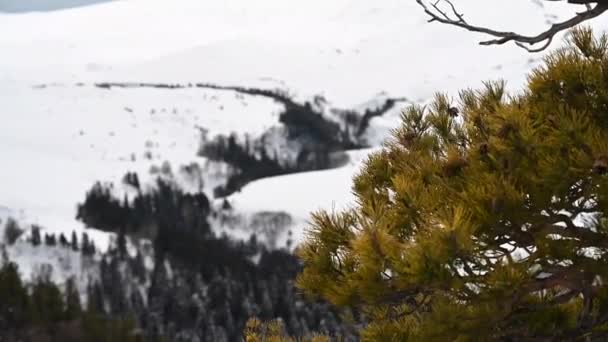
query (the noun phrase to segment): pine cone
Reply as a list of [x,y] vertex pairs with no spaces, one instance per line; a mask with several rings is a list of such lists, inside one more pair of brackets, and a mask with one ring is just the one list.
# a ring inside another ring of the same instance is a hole
[[605,175],[608,171],[608,156],[599,156],[595,161],[593,165],[593,172],[599,175]]
[[448,114],[452,117],[457,117],[459,115],[459,111],[458,108],[454,107],[449,107],[448,110]]
[[479,147],[479,153],[482,155],[486,155],[489,151],[489,147],[487,143],[482,143]]
[[503,125],[499,130],[496,135],[500,138],[504,139],[508,138],[511,133],[516,131],[516,127],[513,123],[507,122],[503,124]]
[[398,139],[400,144],[405,147],[408,148],[412,146],[414,142],[418,139],[418,135],[414,132],[408,131],[410,132],[400,132],[398,135]]

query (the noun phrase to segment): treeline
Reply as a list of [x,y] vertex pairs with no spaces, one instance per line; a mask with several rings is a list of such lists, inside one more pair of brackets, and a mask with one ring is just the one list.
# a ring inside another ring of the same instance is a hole
[[[285,253],[261,250],[258,263],[238,258],[249,266],[244,268],[232,268],[230,264],[214,265],[216,260],[208,260],[197,267],[180,263],[179,257],[166,256],[156,259],[151,270],[146,268],[143,253],[133,257],[113,251],[106,256],[100,266],[100,280],[91,285],[89,299],[93,306],[113,317],[133,316],[137,318],[138,327],[147,340],[155,340],[163,337],[173,341],[239,341],[247,319],[255,316],[264,319],[280,318],[284,322],[288,331],[299,336],[307,336],[316,331],[322,331],[330,335],[341,335],[347,340],[354,340],[356,336],[351,328],[342,323],[340,314],[322,302],[307,302],[297,293],[293,284],[293,278],[299,267],[293,258]],[[240,252],[236,252],[234,247],[227,251],[222,250],[231,245],[220,245],[213,253],[216,257],[237,258]]]
[[368,109],[363,112],[334,110],[337,120],[332,120],[322,110],[324,99],[319,97],[313,102],[298,103],[282,95],[277,97],[285,108],[279,116],[279,122],[284,124],[287,141],[296,142],[297,149],[293,160],[282,158],[274,148],[269,134],[265,134],[253,140],[246,136],[240,140],[236,134],[220,135],[209,141],[204,139],[199,150],[199,155],[214,161],[222,161],[234,168],[225,185],[214,188],[214,197],[225,197],[239,190],[249,182],[263,178],[299,172],[328,169],[338,165],[333,155],[348,150],[367,147],[363,135],[373,118],[384,114],[393,108],[398,102],[406,100],[389,98],[376,108]]
[[86,232],[82,232],[80,241],[75,231],[72,231],[69,240],[64,233],[57,234],[53,233],[45,233],[42,236],[41,227],[34,225],[31,228],[31,234],[27,240],[34,246],[38,246],[42,244],[49,246],[58,246],[71,249],[74,251],[81,251],[83,255],[91,256],[96,253],[96,249],[95,242],[90,238]]
[[250,182],[258,179],[292,173],[297,171],[297,166],[293,166],[287,163],[282,163],[276,153],[271,156],[268,152],[263,139],[260,141],[251,141],[249,137],[245,137],[244,142],[240,143],[236,135],[232,134],[228,136],[220,135],[213,140],[202,144],[198,154],[214,161],[222,161],[228,164],[232,167],[232,171],[224,185],[219,186],[214,189],[214,197],[225,197],[239,190],[245,185]]
[[[78,205],[76,217],[90,227],[113,232],[147,237],[153,239],[159,232],[159,220],[171,217],[174,231],[187,231],[194,234],[205,236],[210,234],[210,228],[206,219],[211,212],[210,201],[202,191],[194,194],[185,193],[169,182],[158,178],[154,191],[147,193],[138,192],[136,196],[130,201],[125,196],[121,201],[113,195],[111,186],[97,182],[86,194],[84,202]],[[134,175],[132,179],[138,179]]]
[[136,321],[130,316],[116,317],[110,317],[91,306],[83,307],[74,279],[68,279],[63,292],[51,281],[49,275],[40,275],[32,284],[26,285],[20,277],[17,265],[5,259],[0,268],[0,340],[8,342],[38,342],[43,341],[72,342],[87,341],[100,342],[143,341],[147,339],[136,329]]
[[[225,236],[215,236],[208,222],[211,215],[216,215],[203,193],[187,194],[165,181],[159,180],[154,190],[148,193],[139,192],[132,200],[117,200],[107,185],[95,184],[79,208],[79,217],[88,225],[117,233],[116,245],[101,259],[99,279],[91,284],[87,296],[97,309],[112,317],[134,316],[146,339],[153,340],[164,337],[172,341],[239,341],[247,319],[254,316],[264,319],[282,318],[288,331],[299,336],[305,336],[316,330],[353,339],[355,335],[342,321],[339,314],[326,303],[307,301],[296,292],[293,282],[301,267],[295,256],[283,250],[269,250],[265,245],[258,243],[255,234],[249,241],[234,241]],[[143,235],[152,241],[153,252],[147,252],[139,240]]]
[[320,143],[338,143],[344,146],[354,148],[361,145],[359,139],[368,127],[372,118],[383,115],[394,107],[397,103],[407,101],[407,98],[387,98],[375,108],[368,108],[362,113],[352,110],[335,109],[335,111],[347,114],[342,117],[343,129],[340,128],[340,124],[329,120],[324,117],[321,109],[312,107],[314,103],[319,107],[328,101],[318,94],[313,100],[302,103],[297,102],[286,92],[279,89],[264,89],[248,87],[230,86],[224,86],[207,83],[190,83],[186,84],[172,83],[118,82],[103,82],[94,84],[95,87],[106,89],[119,88],[152,88],[173,90],[178,89],[199,88],[204,89],[232,91],[246,95],[267,97],[285,106],[285,110],[280,116],[280,122],[286,124],[290,130],[305,131],[318,135]]

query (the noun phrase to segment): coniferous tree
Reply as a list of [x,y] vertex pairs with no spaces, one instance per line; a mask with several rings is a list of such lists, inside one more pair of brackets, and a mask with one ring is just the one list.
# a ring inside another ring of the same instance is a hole
[[94,255],[96,253],[96,249],[94,241],[91,241],[89,245],[89,253],[90,255]]
[[89,246],[89,238],[87,233],[85,232],[83,232],[81,236],[81,252],[85,255],[89,254],[90,247]]
[[0,341],[63,341],[67,342],[92,341],[106,342],[111,341],[121,342],[144,341],[143,337],[136,327],[136,321],[129,315],[114,317],[103,316],[94,303],[102,299],[94,293],[102,294],[100,291],[91,291],[89,299],[89,310],[83,313],[80,303],[80,299],[74,278],[68,279],[64,295],[51,280],[49,269],[41,269],[35,281],[31,286],[31,291],[28,291],[20,279],[17,266],[5,259],[0,270]]
[[127,300],[125,293],[125,283],[119,268],[122,266],[122,259],[112,258],[112,259],[109,265],[109,273],[106,277],[102,277],[102,280],[108,281],[103,284],[104,289],[107,291],[111,312],[117,314],[124,314],[129,310]]
[[63,319],[64,313],[64,304],[61,292],[57,286],[48,278],[44,277],[41,277],[34,283],[31,296],[31,311],[33,322],[38,325],[49,327]]
[[30,241],[33,246],[38,246],[41,244],[42,240],[41,236],[40,227],[36,225],[33,225],[32,228],[31,234]]
[[56,241],[55,234],[47,234],[45,233],[44,239],[45,245],[50,246],[54,246],[56,245]]
[[78,251],[79,249],[78,239],[75,231],[72,231],[71,239],[70,244],[71,247],[73,251]]
[[100,285],[97,281],[93,283],[89,283],[87,287],[87,313],[93,314],[93,315],[105,313],[104,302],[102,290]]
[[0,301],[0,331],[8,332],[12,330],[17,330],[24,326],[28,318],[28,314],[29,300],[27,291],[20,278],[17,265],[11,262],[4,261],[0,269],[0,298],[3,298]]
[[5,242],[10,245],[14,244],[17,240],[23,233],[23,229],[20,228],[18,224],[13,218],[9,217],[6,222],[5,224],[4,231],[4,242]]
[[118,254],[121,259],[127,256],[127,242],[126,231],[124,227],[120,227],[117,237],[116,244],[117,242],[117,248]]
[[66,237],[62,232],[59,237],[59,244],[63,247],[67,247],[69,245],[68,241]]
[[144,282],[146,278],[146,271],[143,254],[138,249],[138,251],[135,257],[132,261],[131,263],[131,267],[133,274],[139,281]]
[[82,313],[82,309],[79,292],[74,278],[69,278],[66,283],[65,296],[65,319],[70,320],[80,317]]
[[82,232],[81,243],[81,251],[84,255],[89,256],[94,255],[96,250],[95,247],[94,240],[91,240],[86,232]]
[[434,341],[523,341],[527,340],[568,341],[601,341],[608,337],[608,169],[608,35],[596,40],[589,29],[574,30],[569,46],[552,53],[529,77],[526,89],[518,95],[507,96],[503,82],[490,82],[480,91],[467,90],[460,92],[460,104],[455,104],[440,93],[429,107],[413,106],[403,113],[403,123],[382,151],[372,154],[353,182],[358,204],[355,208],[334,214],[323,211],[314,214],[309,239],[298,249],[305,267],[297,282],[307,293],[327,299],[335,305],[353,307],[364,313],[370,322],[361,333],[363,340]]

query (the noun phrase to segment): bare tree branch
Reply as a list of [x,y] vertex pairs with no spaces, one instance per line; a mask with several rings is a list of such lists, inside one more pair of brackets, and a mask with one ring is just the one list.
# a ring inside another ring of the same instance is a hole
[[[518,46],[525,49],[530,52],[540,52],[547,48],[551,43],[556,34],[573,27],[583,22],[599,16],[608,10],[608,1],[592,0],[585,2],[576,2],[586,4],[586,10],[578,13],[568,20],[558,23],[553,24],[549,29],[535,36],[527,36],[518,34],[514,32],[499,31],[488,28],[470,24],[464,19],[464,15],[458,11],[450,0],[436,0],[429,5],[423,0],[415,0],[430,17],[429,22],[438,22],[463,28],[469,31],[487,34],[497,38],[480,42],[481,45],[501,45],[509,42],[513,42]],[[438,5],[442,2],[449,6],[451,13],[449,14]],[[543,43],[539,48],[533,48],[532,46],[539,43]],[[592,6],[592,2],[597,4]]]

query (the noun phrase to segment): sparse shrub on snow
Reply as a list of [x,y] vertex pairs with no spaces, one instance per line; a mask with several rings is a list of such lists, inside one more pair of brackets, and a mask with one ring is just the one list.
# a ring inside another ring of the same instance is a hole
[[285,212],[271,212],[265,211],[254,214],[251,219],[249,225],[253,232],[259,236],[264,237],[271,249],[276,247],[277,240],[280,234],[285,232],[293,222],[292,216]]

